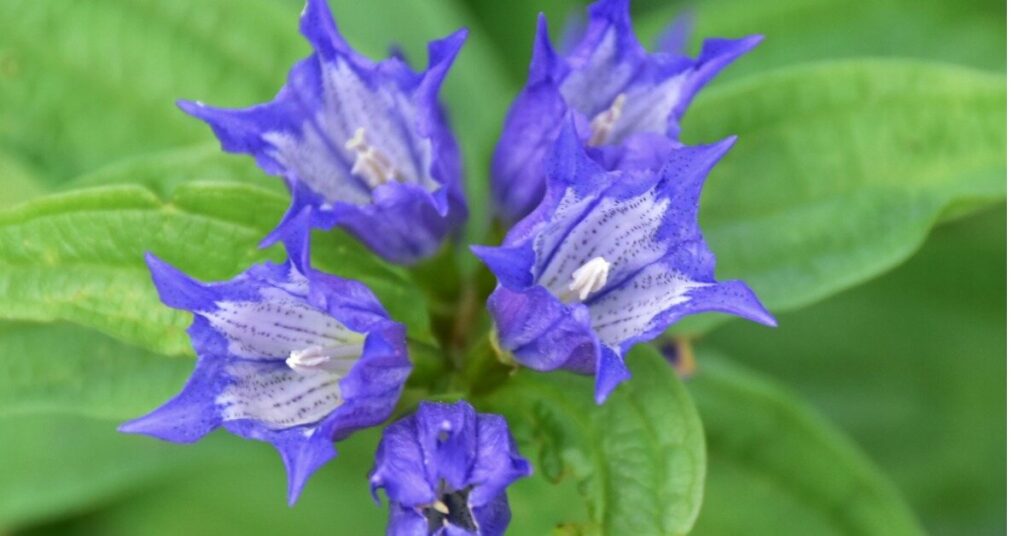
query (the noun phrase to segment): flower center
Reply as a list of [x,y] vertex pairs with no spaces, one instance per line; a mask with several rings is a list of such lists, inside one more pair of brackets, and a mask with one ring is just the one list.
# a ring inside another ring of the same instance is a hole
[[591,295],[599,291],[606,285],[611,264],[602,257],[598,256],[590,260],[572,273],[572,279],[566,291],[560,297],[563,302],[568,303],[585,301]]
[[588,141],[588,146],[597,146],[604,145],[609,139],[616,124],[621,117],[627,99],[626,95],[620,93],[614,100],[611,106],[606,110],[596,115],[590,122],[591,135]]
[[423,508],[422,511],[428,522],[428,533],[433,534],[446,525],[453,525],[472,533],[476,533],[478,529],[470,507],[468,503],[468,496],[471,488],[456,491],[448,487],[447,483],[442,481],[438,495],[438,499],[430,505]]
[[363,344],[343,344],[325,347],[316,344],[300,350],[293,350],[285,362],[290,368],[302,374],[312,374],[324,372],[334,374],[340,377],[345,375],[361,355]]
[[366,139],[366,128],[358,127],[354,134],[345,144],[345,149],[356,154],[356,158],[351,170],[352,174],[360,177],[371,189],[393,180],[399,180],[398,172],[389,159],[383,152],[368,143]]

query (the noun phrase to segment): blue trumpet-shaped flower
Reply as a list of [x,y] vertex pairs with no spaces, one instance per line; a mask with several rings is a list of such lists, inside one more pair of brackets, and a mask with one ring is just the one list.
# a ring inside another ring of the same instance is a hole
[[[659,168],[678,137],[681,116],[699,89],[728,64],[756,46],[761,40],[760,35],[737,39],[708,39],[697,59],[679,55],[680,39],[670,32],[661,38],[658,52],[647,53],[634,35],[628,12],[629,0],[600,0],[590,7],[588,28],[582,36],[568,40],[575,45],[564,57],[557,53],[549,40],[545,19],[540,17],[527,84],[510,108],[492,163],[493,202],[501,217],[507,222],[515,222],[530,212],[543,199],[545,188],[544,164],[548,148],[556,139],[566,116],[575,122],[582,142],[589,147],[592,156],[611,168]],[[669,28],[676,33],[684,33],[686,20],[681,18]]]
[[505,489],[514,481],[531,473],[529,462],[520,456],[504,418],[498,415],[479,414],[466,402],[447,404],[423,402],[415,414],[401,419],[385,429],[376,456],[376,465],[370,477],[373,493],[383,487],[389,497],[390,507],[388,534],[398,536],[496,536],[504,533],[511,517]]
[[271,102],[244,109],[230,111],[192,102],[180,102],[182,109],[210,124],[226,151],[251,154],[265,171],[283,178],[293,193],[293,204],[269,241],[276,240],[306,207],[313,207],[311,224],[325,229],[336,225],[347,229],[387,261],[408,264],[434,253],[445,236],[465,221],[466,211],[458,149],[438,101],[438,90],[465,39],[465,29],[429,45],[429,65],[423,73],[416,73],[397,55],[376,63],[356,53],[340,35],[325,0],[309,0],[301,19],[301,31],[313,45],[314,55],[298,63],[290,72],[287,84]]
[[630,376],[622,358],[633,344],[653,339],[683,316],[710,310],[729,313],[772,326],[775,322],[748,287],[740,281],[717,282],[714,276],[715,260],[698,227],[697,213],[701,188],[708,173],[734,142],[734,137],[709,146],[679,147],[671,152],[660,170],[609,171],[589,157],[571,126],[567,126],[557,142],[548,168],[549,188],[544,200],[536,210],[512,228],[501,247],[474,247],[474,251],[498,277],[499,285],[487,302],[502,346],[524,365],[539,370],[563,369],[596,376],[595,400],[603,402],[616,385]]
[[289,477],[288,501],[295,503],[308,477],[336,454],[333,443],[358,430],[382,423],[392,412],[411,367],[405,344],[405,327],[391,320],[371,291],[360,283],[315,271],[308,264],[308,235],[298,228],[284,239],[290,258],[282,264],[258,264],[228,282],[205,284],[196,281],[152,255],[146,257],[157,289],[165,305],[194,313],[194,322],[188,331],[198,358],[196,369],[180,394],[149,414],[121,425],[122,432],[143,434],[178,443],[192,443],[221,425],[238,436],[270,442],[280,451]]

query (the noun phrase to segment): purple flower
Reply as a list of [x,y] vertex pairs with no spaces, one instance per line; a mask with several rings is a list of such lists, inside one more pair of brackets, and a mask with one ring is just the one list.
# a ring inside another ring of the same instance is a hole
[[532,473],[528,461],[520,456],[504,418],[498,415],[477,414],[471,405],[463,401],[453,404],[422,402],[415,414],[401,419],[385,429],[376,456],[376,465],[370,477],[372,492],[384,487],[390,501],[388,534],[396,536],[493,536],[503,534],[510,520],[510,513],[505,490],[514,481]]
[[[545,187],[544,164],[548,147],[556,140],[566,115],[574,121],[581,138],[595,158],[609,167],[658,169],[679,135],[679,123],[682,115],[698,90],[723,68],[758,44],[761,36],[751,36],[736,40],[708,39],[696,60],[678,54],[686,19],[679,19],[661,39],[658,52],[647,53],[633,33],[628,11],[629,0],[599,0],[590,7],[588,28],[581,37],[567,39],[576,46],[564,56],[557,53],[549,40],[544,16],[540,17],[527,84],[510,108],[492,164],[494,205],[503,219],[509,223],[517,221],[530,212],[543,198]],[[641,154],[628,151],[630,147],[640,148]]]
[[356,53],[338,33],[326,0],[309,0],[299,26],[312,45],[315,53],[292,68],[287,83],[272,102],[238,110],[219,109],[192,102],[179,102],[182,109],[209,124],[227,152],[250,153],[266,172],[283,178],[293,193],[293,203],[277,230],[268,237],[266,242],[276,241],[302,210],[312,206],[312,224],[326,229],[336,225],[347,229],[385,259],[407,265],[434,253],[443,239],[466,219],[467,210],[461,184],[461,167],[458,149],[438,101],[438,90],[466,37],[465,29],[429,45],[429,65],[423,73],[416,73],[397,55],[376,63]]
[[548,194],[536,210],[511,229],[501,247],[473,247],[474,252],[491,268],[500,283],[487,302],[502,346],[520,363],[538,370],[563,369],[596,376],[595,399],[601,404],[619,382],[630,377],[622,358],[632,345],[655,338],[683,316],[710,310],[729,313],[772,326],[775,321],[745,284],[739,281],[716,282],[714,275],[715,259],[702,237],[697,218],[700,191],[707,174],[734,142],[734,137],[708,146],[680,147],[672,151],[660,170],[608,171],[588,156],[570,125],[564,130],[551,154]]
[[194,313],[194,321],[189,331],[198,359],[194,373],[180,394],[151,413],[121,425],[122,432],[145,434],[177,443],[192,443],[221,425],[238,436],[270,442],[280,451],[288,473],[288,502],[295,503],[308,477],[336,454],[332,443],[358,430],[382,423],[392,412],[411,367],[406,348],[404,326],[391,320],[371,291],[360,283],[318,272],[308,265],[308,234],[296,232],[284,237],[289,259],[282,264],[258,264],[228,282],[200,284],[154,256],[146,256],[156,287],[165,305]]

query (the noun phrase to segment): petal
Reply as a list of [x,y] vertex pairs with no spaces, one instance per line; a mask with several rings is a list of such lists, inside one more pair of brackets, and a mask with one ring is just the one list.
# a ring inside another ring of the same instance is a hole
[[[446,216],[440,212],[438,196],[413,185],[392,182],[375,188],[373,195],[374,201],[371,205],[356,206],[341,204],[334,207],[335,223],[353,234],[384,259],[398,264],[410,264],[431,254],[438,248],[444,237],[464,220],[465,213],[452,211]],[[445,197],[445,192],[439,192],[441,198]]]
[[496,500],[500,500],[504,497],[505,489],[514,481],[530,475],[532,470],[528,461],[519,454],[505,419],[498,415],[479,414],[477,421],[477,451],[470,478],[474,485],[469,497],[469,503],[472,508],[482,507]]
[[685,54],[687,44],[692,33],[693,27],[693,15],[688,11],[683,11],[676,16],[666,27],[656,39],[656,50],[661,53],[668,54]]
[[281,456],[286,469],[288,483],[287,488],[287,494],[289,505],[294,506],[302,492],[306,483],[311,475],[337,455],[336,450],[332,441],[320,430],[316,430],[310,435],[308,429],[296,428],[280,434],[273,441]]
[[144,416],[126,422],[117,428],[120,432],[147,435],[175,443],[192,443],[203,437],[222,423],[222,415],[214,406],[213,401],[225,383],[220,372],[217,359],[200,356],[194,372],[180,393],[157,409]]
[[436,536],[429,533],[427,519],[415,509],[392,503],[389,509],[389,517],[387,531],[387,536]]
[[370,476],[371,490],[374,494],[382,487],[386,492],[392,505],[392,514],[397,505],[409,507],[430,504],[435,500],[434,483],[428,479],[423,463],[423,457],[418,439],[416,421],[412,415],[394,422],[384,430],[376,453],[374,469]]
[[481,536],[500,535],[504,534],[509,524],[511,517],[511,513],[506,494],[503,493],[486,503],[472,508],[473,517],[477,525],[478,530],[476,534]]
[[[662,180],[660,187],[664,196],[673,200],[658,234],[658,240],[681,240],[685,241],[702,240],[698,222],[698,211],[700,204],[700,197],[704,183],[713,168],[728,152],[736,142],[736,136],[732,136],[710,145],[679,147],[670,153],[665,164],[660,173]],[[710,273],[701,273],[696,276],[703,281],[710,281],[714,276]]]
[[691,293],[707,283],[696,282],[683,270],[677,270],[667,262],[657,262],[645,266],[614,287],[609,287],[588,303],[593,329],[603,343],[614,349],[622,349],[625,342],[635,340],[648,334],[655,328],[654,319],[660,317],[663,312],[676,307],[692,299]]
[[620,383],[629,379],[631,375],[627,368],[621,355],[607,347],[603,347],[597,366],[595,384],[595,401],[599,404],[603,404],[611,393]]
[[478,454],[477,417],[475,410],[466,402],[460,401],[453,404],[422,402],[415,415],[417,438],[422,454],[422,462],[427,473],[427,477],[434,485],[435,491],[443,480],[451,489],[460,490],[470,486],[470,471]]
[[339,344],[358,344],[364,337],[348,328],[337,319],[309,304],[306,300],[280,288],[263,287],[258,299],[248,301],[218,300],[216,310],[201,313],[211,328],[219,333],[225,340],[227,353],[236,357],[250,359],[284,359],[293,351],[315,346],[329,347]]
[[585,37],[565,60],[572,68],[560,86],[562,94],[571,107],[589,118],[607,109],[617,96],[644,67],[644,51],[633,32],[628,11],[629,4],[627,0],[601,0],[590,7],[590,21]]
[[233,360],[223,365],[223,373],[229,381],[217,395],[215,403],[224,421],[256,421],[263,429],[280,430],[298,426],[318,423],[343,404],[338,374],[323,372],[295,372],[282,361],[259,361]]
[[662,257],[667,251],[667,245],[654,239],[670,206],[670,200],[660,196],[655,186],[659,178],[653,173],[620,181],[598,194],[578,199],[572,189],[557,211],[552,223],[535,241],[538,259],[534,272],[537,276],[537,282],[558,296],[568,289],[575,271],[590,260],[601,257],[611,264],[607,285],[611,287],[641,267]]
[[697,93],[701,89],[723,69],[748,52],[752,50],[763,41],[763,36],[753,35],[738,39],[708,39],[704,41],[701,52],[692,71],[685,79],[681,94],[669,116],[671,120],[668,126],[667,135],[673,138],[679,138],[679,120]]
[[556,140],[567,109],[558,90],[552,83],[537,83],[528,88],[515,99],[507,114],[501,137],[496,147],[492,163],[492,172],[494,179],[492,199],[500,217],[507,223],[513,223],[521,219],[540,203],[545,191],[545,165],[548,149]]
[[590,328],[586,308],[581,305],[569,306],[561,303],[545,289],[536,286],[519,293],[499,286],[488,300],[488,308],[493,318],[502,347],[513,353],[516,360],[529,367],[538,370],[552,370],[562,368],[583,373],[593,373],[599,348],[596,338]]
[[533,276],[531,270],[534,263],[533,243],[526,242],[518,246],[512,247],[498,247],[470,246],[471,251],[494,273],[502,285],[513,290],[522,290],[533,284]]

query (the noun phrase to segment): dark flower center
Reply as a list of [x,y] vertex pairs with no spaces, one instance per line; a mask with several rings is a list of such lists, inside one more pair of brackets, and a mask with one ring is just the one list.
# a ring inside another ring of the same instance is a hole
[[442,482],[438,495],[438,501],[433,505],[427,506],[423,512],[428,522],[428,533],[433,534],[447,524],[453,525],[473,533],[477,532],[477,527],[468,503],[468,498],[471,488],[460,490],[451,490],[446,483]]

